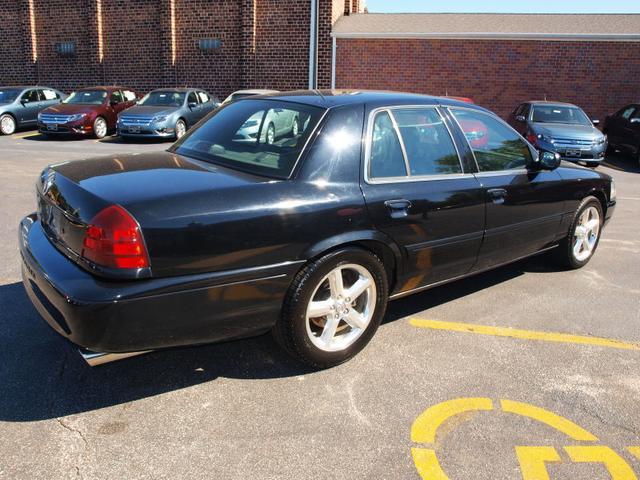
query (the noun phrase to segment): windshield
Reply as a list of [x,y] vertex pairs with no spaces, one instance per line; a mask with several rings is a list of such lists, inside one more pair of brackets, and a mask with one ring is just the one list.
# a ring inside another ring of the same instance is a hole
[[154,91],[147,94],[139,103],[139,105],[150,106],[173,106],[177,107],[182,106],[185,98],[185,92],[167,91]]
[[534,106],[533,109],[532,121],[542,123],[553,123],[566,124],[585,125],[590,126],[591,122],[584,112],[580,108],[563,106],[546,105],[544,106]]
[[219,110],[198,128],[186,135],[174,145],[171,150],[184,155],[247,172],[277,178],[286,178],[290,176],[309,136],[321,118],[325,110],[320,108],[301,104],[271,100],[244,100],[232,103]]
[[68,104],[78,104],[101,105],[107,97],[107,92],[103,90],[86,90],[74,92],[62,102]]
[[21,91],[22,90],[10,89],[3,89],[5,90],[0,90],[0,103],[10,103],[14,101],[17,97]]

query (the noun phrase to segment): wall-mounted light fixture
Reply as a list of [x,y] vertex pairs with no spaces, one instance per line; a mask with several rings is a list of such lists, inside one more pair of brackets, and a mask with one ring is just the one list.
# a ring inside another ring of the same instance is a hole
[[32,59],[33,63],[37,62],[38,57],[37,48],[37,37],[36,28],[35,9],[33,0],[29,0],[28,3],[29,12],[30,28],[31,39]]
[[200,50],[207,51],[215,50],[221,48],[221,40],[217,38],[203,38],[198,41],[198,47]]
[[55,48],[56,52],[61,56],[66,57],[72,57],[76,55],[76,43],[72,41],[68,41],[64,42],[56,43]]
[[102,63],[104,58],[104,47],[103,36],[102,13],[102,4],[101,0],[96,0],[96,14],[98,41],[98,52],[99,62]]
[[170,15],[171,37],[171,51],[172,65],[175,66],[176,62],[176,12],[175,0],[170,0]]

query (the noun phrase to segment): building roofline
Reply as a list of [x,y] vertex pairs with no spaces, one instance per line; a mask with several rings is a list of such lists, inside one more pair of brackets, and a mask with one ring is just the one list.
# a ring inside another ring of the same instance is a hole
[[622,42],[640,42],[640,33],[636,34],[589,34],[557,33],[513,33],[491,32],[374,32],[332,32],[331,36],[335,38],[389,39],[423,39],[468,40],[535,40],[558,41],[599,41]]

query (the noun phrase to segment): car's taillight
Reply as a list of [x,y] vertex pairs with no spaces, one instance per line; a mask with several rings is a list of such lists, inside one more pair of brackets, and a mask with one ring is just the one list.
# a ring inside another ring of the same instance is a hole
[[533,146],[537,146],[538,136],[533,133],[529,133],[526,138]]
[[119,206],[113,205],[100,211],[91,221],[85,232],[82,255],[86,259],[100,266],[121,269],[140,268],[149,267],[149,259],[140,229],[136,221],[126,210]]

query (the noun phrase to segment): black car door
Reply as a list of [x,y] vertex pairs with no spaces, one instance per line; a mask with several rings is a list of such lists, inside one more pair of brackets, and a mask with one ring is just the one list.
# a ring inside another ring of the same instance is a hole
[[[566,193],[560,175],[555,171],[526,169],[531,163],[534,151],[522,138],[505,123],[493,115],[477,110],[457,108],[449,109],[469,140],[469,145],[474,154],[478,167],[477,179],[482,185],[486,203],[486,229],[475,270],[481,270],[531,254],[553,244],[559,236]],[[481,138],[469,134],[478,131],[485,132]]]
[[640,109],[636,108],[628,120],[625,121],[621,130],[621,133],[619,141],[619,145],[623,147],[626,151],[636,153],[640,148]]
[[373,109],[369,114],[364,177],[362,188],[369,213],[376,227],[394,240],[403,252],[405,261],[399,273],[397,292],[407,291],[467,273],[475,263],[482,238],[484,226],[484,199],[480,183],[461,161],[446,118],[436,106],[403,106]]

